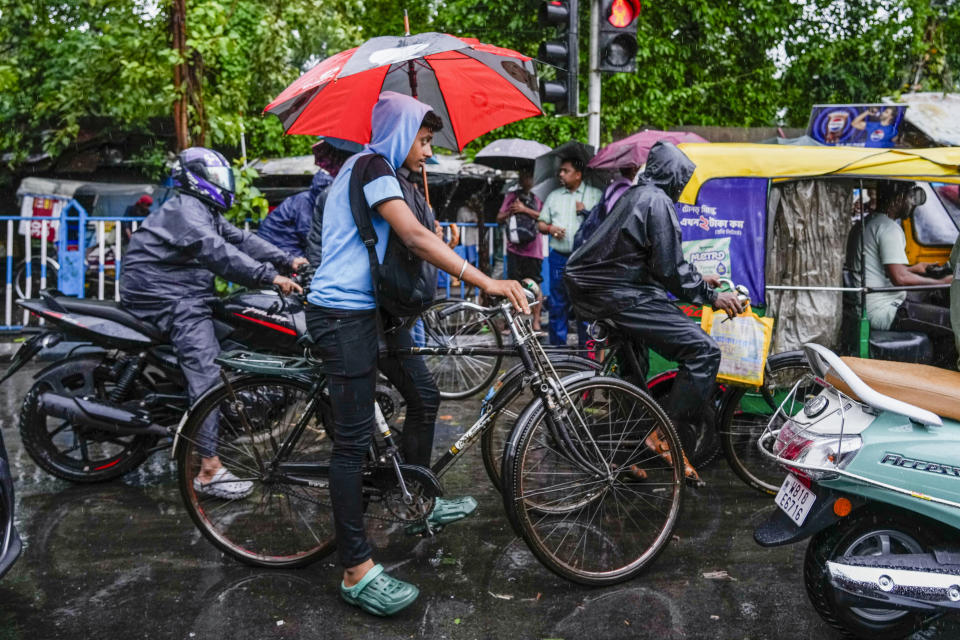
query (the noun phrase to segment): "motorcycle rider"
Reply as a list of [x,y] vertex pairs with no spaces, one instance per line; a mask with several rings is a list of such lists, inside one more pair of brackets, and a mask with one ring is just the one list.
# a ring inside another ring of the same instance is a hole
[[[235,189],[233,171],[226,159],[217,151],[193,146],[179,153],[171,175],[177,194],[148,216],[133,235],[124,256],[120,285],[121,304],[139,318],[156,325],[170,340],[175,349],[186,380],[190,402],[194,403],[219,380],[219,367],[214,361],[220,350],[214,329],[212,303],[215,299],[214,275],[251,287],[279,286],[284,294],[302,290],[295,282],[279,274],[278,269],[295,270],[307,264],[306,258],[291,256],[253,234],[231,225],[222,214],[233,204]],[[215,415],[203,430],[201,469],[193,485],[196,491],[226,499],[242,499],[252,491],[252,483],[241,481],[222,465],[216,453],[217,424]]]
[[[744,310],[735,293],[714,291],[719,282],[715,277],[704,277],[683,257],[680,228],[673,205],[696,169],[693,163],[671,143],[659,142],[651,149],[641,182],[623,195],[601,225],[571,257],[566,268],[565,282],[578,316],[589,319],[610,319],[628,337],[680,365],[665,409],[675,422],[685,450],[693,455],[712,420],[708,407],[720,361],[720,351],[713,339],[676,307],[667,294],[693,304],[709,304],[730,314],[739,314]],[[701,481],[689,463],[685,474],[694,484]],[[648,372],[644,371],[633,372],[642,382]],[[640,366],[646,368],[644,353],[639,353]]]

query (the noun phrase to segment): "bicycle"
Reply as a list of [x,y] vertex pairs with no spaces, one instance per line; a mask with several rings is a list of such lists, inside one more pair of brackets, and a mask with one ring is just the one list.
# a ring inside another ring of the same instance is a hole
[[[536,398],[512,437],[504,503],[511,521],[538,558],[552,571],[582,584],[610,584],[629,579],[647,567],[669,541],[680,510],[684,478],[680,443],[667,416],[645,392],[622,380],[582,374],[560,379],[524,317],[515,315],[508,303],[486,308],[467,303],[477,313],[506,318]],[[220,364],[246,373],[209,391],[188,414],[179,430],[176,450],[180,491],[192,519],[207,539],[229,556],[254,566],[304,566],[332,552],[335,542],[327,495],[332,440],[328,396],[320,364],[307,356],[298,359],[234,352],[221,356]],[[386,514],[367,516],[407,524],[424,524],[442,488],[439,481],[491,424],[487,413],[463,433],[430,469],[404,464],[391,432],[382,419],[363,472],[365,508],[378,503]],[[192,485],[199,470],[199,430],[225,406],[231,410],[220,418],[217,452],[223,465],[239,477],[255,484],[247,499],[229,502],[197,494]],[[253,416],[246,405],[259,393],[282,394],[286,401]],[[461,348],[414,347],[402,353],[440,355],[469,352]]]

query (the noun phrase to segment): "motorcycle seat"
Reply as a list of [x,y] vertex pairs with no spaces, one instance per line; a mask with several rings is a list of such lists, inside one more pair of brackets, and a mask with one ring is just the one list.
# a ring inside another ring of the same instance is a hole
[[154,325],[139,319],[114,301],[101,300],[81,299],[68,296],[55,297],[58,304],[69,312],[88,315],[113,321],[140,332],[156,341],[162,341],[163,337],[159,329]]
[[[928,365],[847,357],[840,358],[863,382],[876,391],[898,400],[929,411],[939,416],[960,421],[960,372],[952,371]],[[851,397],[859,399],[840,378],[832,372],[827,377],[827,382]]]

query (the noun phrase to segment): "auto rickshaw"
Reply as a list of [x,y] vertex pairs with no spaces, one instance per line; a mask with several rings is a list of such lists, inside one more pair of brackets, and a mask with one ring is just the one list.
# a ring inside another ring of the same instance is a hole
[[[877,290],[854,286],[844,271],[849,234],[858,217],[869,210],[869,192],[883,181],[908,181],[922,188],[926,198],[902,224],[906,237],[909,262],[945,263],[960,231],[960,148],[908,149],[874,149],[851,147],[804,147],[751,144],[680,144],[680,148],[697,166],[676,207],[687,259],[703,273],[714,274],[748,285],[754,309],[776,319],[771,353],[791,351],[813,341],[839,352],[861,357],[931,363],[935,354],[929,336],[917,332],[871,330],[865,311],[865,294]],[[759,455],[756,442],[769,416],[805,368],[802,360],[768,373],[761,389],[733,388],[725,396],[718,421],[722,444],[733,469],[749,484],[761,491],[776,493],[783,475]],[[919,287],[890,287],[882,290],[947,289],[949,284]],[[652,371],[672,365],[651,358]],[[697,316],[700,310],[689,308],[688,315]]]

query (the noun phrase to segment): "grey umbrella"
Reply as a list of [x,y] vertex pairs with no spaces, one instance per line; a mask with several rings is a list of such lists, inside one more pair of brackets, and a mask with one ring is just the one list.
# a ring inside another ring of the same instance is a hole
[[550,147],[537,141],[515,138],[507,138],[494,141],[487,145],[476,154],[474,162],[497,169],[506,170],[518,170],[524,168],[533,168],[536,158],[550,152]]
[[581,160],[584,167],[584,181],[603,190],[610,181],[612,176],[611,172],[586,168],[589,162],[595,154],[594,148],[590,145],[575,141],[570,141],[555,148],[536,159],[534,173],[534,184],[533,193],[542,200],[552,191],[562,186],[556,174],[564,158],[575,157]]

